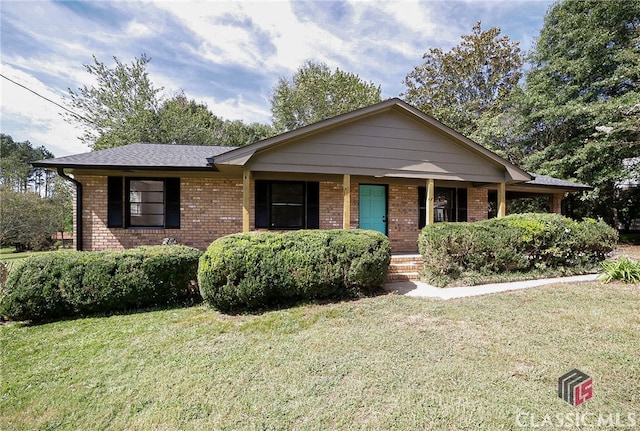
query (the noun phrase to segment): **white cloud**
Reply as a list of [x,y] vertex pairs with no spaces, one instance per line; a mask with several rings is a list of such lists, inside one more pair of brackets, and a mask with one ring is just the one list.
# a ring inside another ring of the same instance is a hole
[[242,95],[236,96],[238,97],[222,100],[206,97],[198,100],[206,104],[210,111],[225,120],[241,120],[246,123],[251,123],[255,122],[262,123],[270,123],[271,110],[265,108],[265,103],[258,104],[246,101]]
[[125,31],[125,37],[130,38],[148,38],[154,36],[155,34],[151,27],[147,25],[136,20],[131,20],[127,25]]
[[[68,153],[85,152],[89,149],[78,140],[81,133],[72,125],[67,123],[60,114],[61,108],[29,91],[3,78],[0,88],[1,96],[2,132],[13,136],[15,140],[21,141],[28,140],[35,146],[43,145],[59,156],[61,152]],[[16,82],[57,103],[64,104],[60,93],[52,90],[35,77],[27,73],[3,64],[2,69],[2,74]]]
[[[241,65],[250,69],[266,71],[295,70],[306,58],[317,57],[324,60],[344,48],[341,39],[312,23],[302,23],[295,16],[288,2],[209,2],[194,4],[162,2],[154,3],[159,8],[168,11],[200,38],[200,46],[192,47],[193,53],[197,53],[212,63]],[[269,51],[270,46],[275,47],[275,53]]]
[[[147,70],[155,87],[164,87],[164,95],[169,98],[183,89],[189,98],[206,103],[211,111],[225,119],[263,122],[270,122],[269,85],[275,85],[279,76],[289,76],[308,59],[314,59],[359,75],[364,80],[380,84],[386,98],[400,93],[402,80],[421,60],[422,54],[431,47],[450,48],[480,18],[484,28],[502,25],[503,31],[526,47],[537,34],[546,8],[552,0],[529,1],[503,0],[470,1],[363,1],[295,3],[291,1],[178,1],[150,0],[145,2],[3,2],[1,18],[3,73],[61,104],[68,88],[95,84],[81,64],[92,62],[91,53],[110,66],[114,55],[126,64],[145,51],[153,60]],[[64,121],[57,107],[2,79],[1,110],[2,132],[15,134],[14,138],[45,145],[57,155],[87,151],[77,138],[81,132]]]

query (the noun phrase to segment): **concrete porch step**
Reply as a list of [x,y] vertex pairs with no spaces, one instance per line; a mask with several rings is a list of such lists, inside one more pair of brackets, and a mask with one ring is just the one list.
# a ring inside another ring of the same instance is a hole
[[386,283],[392,283],[419,280],[419,274],[423,266],[423,261],[421,255],[417,254],[403,254],[392,256],[387,276]]
[[422,263],[401,263],[397,264],[392,262],[389,267],[389,273],[396,273],[415,272],[419,272],[422,268]]
[[386,283],[394,283],[410,281],[416,281],[420,279],[419,272],[409,272],[405,273],[387,273]]

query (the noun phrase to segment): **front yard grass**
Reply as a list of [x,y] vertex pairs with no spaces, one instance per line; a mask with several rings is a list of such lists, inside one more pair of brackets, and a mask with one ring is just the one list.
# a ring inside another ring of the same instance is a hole
[[[388,295],[334,304],[312,304],[255,315],[223,315],[204,306],[71,320],[33,326],[10,324],[0,328],[2,345],[0,423],[1,430],[53,429],[66,430],[141,430],[344,429],[407,430],[518,429],[517,418],[530,426],[547,415],[584,413],[640,416],[640,286],[619,284],[584,283],[554,286],[451,301],[427,300]],[[594,378],[594,398],[575,408],[556,396],[558,377],[575,367]]]
[[8,262],[15,261],[26,258],[32,256],[41,254],[54,253],[58,250],[40,251],[36,251],[16,252],[14,247],[2,247],[0,250],[0,262]]

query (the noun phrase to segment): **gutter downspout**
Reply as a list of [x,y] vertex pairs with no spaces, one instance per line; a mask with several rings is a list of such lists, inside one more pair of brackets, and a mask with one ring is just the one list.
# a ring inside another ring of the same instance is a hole
[[77,180],[69,176],[64,172],[64,168],[58,166],[57,171],[59,176],[75,184],[76,188],[76,245],[76,251],[83,251],[83,243],[82,214],[83,210],[82,205],[82,184]]

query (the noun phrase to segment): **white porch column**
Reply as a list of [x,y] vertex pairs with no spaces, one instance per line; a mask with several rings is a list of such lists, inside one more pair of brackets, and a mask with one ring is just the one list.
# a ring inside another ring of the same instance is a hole
[[343,177],[343,229],[350,229],[350,217],[351,199],[350,190],[351,192],[350,174],[344,174]]
[[426,185],[426,219],[425,221],[428,226],[434,223],[434,200],[435,188],[433,179],[428,179]]
[[242,203],[243,207],[242,214],[242,232],[250,232],[250,204],[251,174],[251,170],[243,170],[243,196]]

